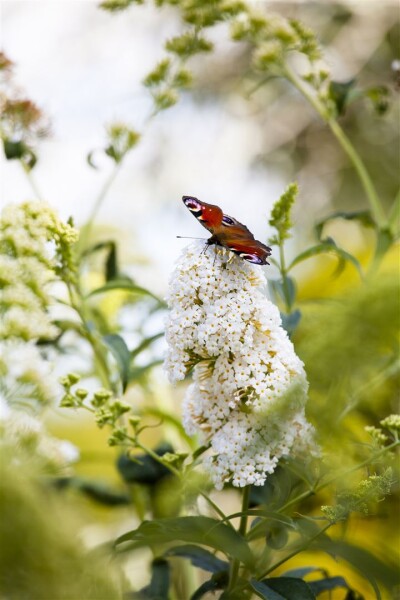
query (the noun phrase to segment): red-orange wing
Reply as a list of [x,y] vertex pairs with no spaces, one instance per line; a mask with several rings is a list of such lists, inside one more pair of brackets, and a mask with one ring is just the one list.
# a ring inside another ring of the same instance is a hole
[[200,222],[207,229],[214,235],[208,240],[208,244],[218,244],[230,250],[249,262],[260,265],[269,264],[266,259],[271,253],[271,248],[256,240],[247,227],[232,217],[225,215],[218,206],[202,202],[195,197],[187,196],[183,196],[182,199],[185,205]]
[[242,258],[252,263],[261,265],[270,264],[266,259],[271,255],[271,248],[270,248],[259,241],[254,239],[244,240],[246,239],[228,239],[226,240],[221,240],[221,244]]
[[224,214],[218,206],[202,202],[195,197],[187,196],[183,196],[182,199],[185,205],[204,227],[214,234],[221,225]]

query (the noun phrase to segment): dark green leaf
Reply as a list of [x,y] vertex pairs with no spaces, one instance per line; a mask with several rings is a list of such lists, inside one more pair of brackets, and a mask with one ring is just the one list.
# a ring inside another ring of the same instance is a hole
[[341,260],[347,261],[354,265],[359,273],[361,278],[363,277],[362,269],[358,260],[354,256],[337,246],[331,238],[328,238],[319,244],[310,248],[297,256],[292,262],[288,268],[288,271],[298,264],[308,259],[321,254],[328,253],[333,253]]
[[152,564],[152,576],[149,588],[148,589],[148,596],[149,600],[168,600],[169,596],[170,574],[170,568],[168,562],[161,558],[156,558]]
[[285,597],[275,591],[267,586],[264,582],[257,581],[253,579],[250,582],[251,587],[256,593],[260,597],[265,600],[286,600]]
[[226,571],[229,569],[229,563],[218,558],[213,554],[201,547],[190,544],[186,545],[178,546],[168,550],[165,554],[166,557],[175,556],[189,558],[193,566],[198,567],[208,572],[215,573]]
[[104,285],[94,290],[86,296],[89,297],[103,293],[115,290],[124,290],[131,293],[139,295],[147,295],[155,299],[160,305],[163,304],[161,300],[147,289],[138,286],[130,281],[124,280],[113,280],[108,282]]
[[209,546],[239,560],[249,567],[254,565],[254,557],[243,536],[230,527],[215,519],[201,516],[189,516],[176,518],[156,519],[152,521],[144,521],[137,529],[123,535],[116,540],[116,544],[131,541],[136,542],[136,547],[181,541]]
[[220,589],[224,589],[228,583],[228,578],[225,573],[217,574],[213,575],[211,579],[203,583],[194,593],[189,600],[200,600],[206,593],[215,591]]
[[113,490],[108,486],[100,482],[96,482],[78,478],[73,478],[71,484],[77,489],[92,499],[101,504],[109,506],[115,506],[130,504],[130,496],[125,493]]
[[123,393],[125,392],[129,378],[129,372],[131,357],[130,352],[123,338],[116,334],[104,335],[103,339],[109,347],[116,360],[118,367],[120,375],[122,386]]
[[377,237],[377,241],[376,256],[382,258],[388,250],[393,243],[394,239],[392,233],[389,229],[381,229],[378,233]]
[[87,155],[86,159],[89,166],[96,170],[98,169],[98,168],[94,162],[93,159],[95,152],[95,150],[92,151],[87,154]]
[[290,337],[294,333],[300,322],[301,318],[301,314],[300,310],[296,309],[296,310],[290,313],[291,314],[286,314],[281,312],[282,325],[289,335]]
[[152,563],[152,575],[150,584],[137,592],[132,592],[128,594],[128,598],[132,600],[168,600],[169,596],[170,578],[170,568],[168,562],[162,558],[155,558]]
[[356,78],[354,78],[346,82],[340,82],[332,81],[330,82],[329,93],[330,97],[335,103],[338,115],[344,114],[347,103],[348,103],[349,95],[356,82]]
[[275,523],[280,524],[284,527],[288,527],[294,529],[296,528],[294,521],[289,517],[278,512],[266,511],[263,516],[264,518],[257,521],[252,527],[247,534],[246,538],[250,541],[257,539],[261,537],[265,537],[271,529],[271,521]]
[[367,550],[342,541],[335,541],[324,538],[313,543],[313,548],[318,548],[337,558],[342,558],[348,562],[355,568],[360,571],[365,578],[370,582],[374,589],[377,599],[380,595],[376,582],[377,580],[387,587],[390,591],[394,586],[399,584],[399,574],[398,567],[393,560],[388,558],[384,561],[377,557]]
[[[272,591],[278,594],[285,600],[315,600],[315,596],[306,582],[301,579],[298,579],[290,577],[275,577],[266,579],[261,582],[265,586],[268,591]],[[268,593],[264,598],[269,598]]]
[[278,550],[282,549],[286,544],[288,540],[288,532],[286,526],[279,523],[273,523],[270,527],[266,534],[266,540],[267,546],[273,549]]
[[105,266],[105,275],[106,281],[108,281],[116,279],[118,274],[117,251],[115,242],[110,242],[110,245],[108,255],[106,259]]
[[[153,485],[171,474],[170,470],[165,466],[150,456],[145,454],[136,455],[132,458],[124,454],[117,459],[117,468],[124,480],[129,483],[136,483]],[[160,457],[167,453],[172,453],[174,450],[170,444],[165,443],[160,445],[153,451]]]
[[389,100],[390,95],[389,90],[386,86],[381,85],[379,86],[373,87],[367,90],[366,93],[367,98],[371,101],[376,113],[379,115],[384,115],[389,108],[390,103]]
[[325,573],[324,569],[323,569],[316,567],[300,567],[302,568],[292,569],[287,571],[282,574],[282,576],[287,577],[303,578],[305,576],[309,574],[317,571],[320,572]]
[[338,211],[329,215],[319,222],[317,224],[315,227],[315,231],[318,239],[321,240],[321,237],[324,226],[329,222],[338,219],[351,220],[349,221],[355,220],[360,222],[363,226],[368,227],[375,227],[375,223],[371,214],[369,210],[362,210],[364,211],[346,212],[342,211]]
[[398,239],[400,232],[400,190],[399,190],[393,203],[390,209],[388,220],[389,228],[393,239]]
[[335,576],[337,577],[332,577],[308,582],[309,586],[315,595],[317,596],[325,591],[329,591],[335,589],[339,587],[349,589],[348,585],[344,578],[339,576]]
[[37,157],[30,147],[23,141],[15,141],[4,139],[3,142],[4,152],[7,160],[21,160],[28,168],[30,170],[34,167],[37,161]]
[[136,348],[131,351],[131,358],[132,360],[155,341],[160,338],[164,336],[164,331],[144,339]]

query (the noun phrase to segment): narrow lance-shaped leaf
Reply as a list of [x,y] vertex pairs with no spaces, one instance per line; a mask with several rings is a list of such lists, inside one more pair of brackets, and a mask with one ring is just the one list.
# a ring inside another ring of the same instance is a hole
[[160,338],[164,336],[164,332],[161,332],[154,335],[144,339],[136,348],[131,351],[131,358],[132,360],[155,341]]
[[363,226],[368,227],[374,227],[375,223],[371,214],[369,210],[365,210],[361,211],[347,212],[342,211],[338,211],[331,214],[326,217],[322,220],[317,223],[315,227],[315,231],[318,239],[322,241],[321,237],[324,226],[331,221],[338,219],[342,219],[351,221],[355,220],[360,222]]
[[340,259],[350,262],[357,270],[361,278],[363,277],[362,269],[358,260],[354,256],[342,249],[336,246],[335,242],[330,238],[329,238],[321,243],[312,247],[298,255],[289,266],[287,270],[290,271],[293,267],[306,260],[315,256],[326,253],[333,253]]
[[104,336],[104,340],[109,347],[117,362],[118,367],[121,379],[123,393],[126,389],[129,379],[129,373],[130,363],[131,359],[130,352],[123,338],[116,334],[111,334]]
[[119,280],[113,280],[108,282],[104,285],[91,291],[87,296],[88,297],[115,290],[124,290],[131,293],[139,295],[149,296],[155,299],[161,305],[165,305],[158,297],[148,290],[135,284],[131,282],[126,280]]
[[166,557],[173,556],[188,558],[193,566],[198,567],[206,571],[213,573],[217,573],[223,571],[227,571],[229,568],[229,563],[218,558],[210,552],[202,547],[190,544],[175,547],[168,550],[165,554]]
[[261,598],[265,598],[267,600],[315,600],[315,596],[307,583],[301,579],[299,579],[288,577],[276,577],[257,582],[254,580],[251,581],[251,585]]

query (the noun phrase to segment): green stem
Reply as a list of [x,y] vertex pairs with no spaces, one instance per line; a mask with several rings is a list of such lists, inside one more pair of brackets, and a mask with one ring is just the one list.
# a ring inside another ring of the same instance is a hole
[[385,229],[387,225],[387,221],[380,201],[370,176],[361,158],[338,123],[328,112],[320,100],[311,93],[308,87],[286,64],[284,70],[284,74],[287,78],[311,104],[322,118],[328,125],[341,146],[351,161],[358,175],[369,202],[372,213],[379,229]]
[[289,292],[287,280],[287,272],[284,253],[284,245],[283,241],[279,236],[279,243],[280,265],[280,270],[282,278],[283,288],[287,312],[290,313],[291,309],[290,293]]
[[21,160],[19,161],[28,180],[31,187],[35,195],[38,200],[43,201],[43,197],[32,174],[32,170]]
[[164,461],[163,461],[162,457],[149,448],[140,443],[137,439],[129,438],[135,446],[142,450],[157,462],[165,467],[174,475],[180,479],[182,479],[182,473],[176,469],[170,464]]
[[[246,534],[248,518],[247,512],[249,505],[251,486],[246,486],[243,491],[242,506],[242,515],[240,520],[239,529],[239,533],[243,536],[247,535]],[[230,570],[229,583],[228,590],[232,591],[236,584],[238,578],[240,565],[240,559],[234,558],[231,563]]]
[[118,163],[116,163],[110,175],[106,181],[101,189],[99,194],[93,206],[88,219],[84,226],[81,228],[80,237],[78,244],[80,252],[81,254],[84,250],[87,242],[90,237],[94,221],[100,208],[106,197],[109,190],[116,178],[120,170],[122,164],[122,160]]
[[[77,290],[72,288],[72,285],[67,283],[67,287],[69,295],[71,307],[74,309],[80,318],[84,331],[84,336],[92,347],[99,376],[103,386],[116,392],[115,387],[112,381],[108,364],[105,354],[105,349],[98,339],[93,333],[86,319],[86,308],[81,294]],[[78,299],[74,298],[78,295]]]

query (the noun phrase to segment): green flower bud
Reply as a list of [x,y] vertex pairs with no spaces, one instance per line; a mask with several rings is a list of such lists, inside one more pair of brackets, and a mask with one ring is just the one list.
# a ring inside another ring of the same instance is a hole
[[253,55],[253,64],[255,68],[261,71],[269,70],[274,66],[280,66],[282,62],[283,56],[283,52],[282,45],[279,41],[275,40],[271,40],[263,43],[256,49]]
[[141,418],[137,416],[130,416],[128,419],[128,421],[131,426],[135,431],[141,422]]
[[87,397],[88,393],[88,390],[82,388],[78,388],[80,389],[75,390],[75,394],[78,399],[83,400]]
[[68,375],[67,373],[67,378],[69,381],[71,385],[73,385],[80,381],[81,377],[81,376],[75,373],[69,373]]
[[70,394],[65,394],[61,400],[60,405],[60,406],[64,408],[68,408],[76,406],[76,402],[74,396],[73,396]]

